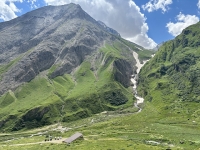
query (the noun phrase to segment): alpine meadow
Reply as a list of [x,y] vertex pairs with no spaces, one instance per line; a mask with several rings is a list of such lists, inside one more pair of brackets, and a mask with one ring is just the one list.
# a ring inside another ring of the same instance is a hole
[[[42,150],[62,150],[66,149],[79,150],[170,150],[198,150],[200,146],[200,49],[200,22],[186,28],[175,38],[162,44],[157,50],[147,49],[139,45],[124,39],[117,31],[109,27],[101,21],[97,21],[84,11],[79,4],[70,3],[65,5],[57,6],[47,6],[36,9],[14,19],[0,23],[0,145],[0,149],[11,150],[33,150],[37,149]],[[67,138],[69,142],[65,143]]]

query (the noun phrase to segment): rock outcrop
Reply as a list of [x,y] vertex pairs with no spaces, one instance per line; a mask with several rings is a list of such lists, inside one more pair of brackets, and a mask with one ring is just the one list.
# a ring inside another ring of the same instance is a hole
[[[62,75],[65,73],[71,73],[74,68],[81,64],[86,57],[103,45],[103,41],[112,41],[115,37],[107,32],[100,24],[83,11],[79,5],[69,4],[70,5],[56,6],[48,6],[35,10],[8,22],[4,22],[0,24],[0,34],[1,32],[0,41],[0,65],[7,65],[6,70],[3,70],[1,81],[0,94],[4,93],[10,89],[13,90],[19,86],[24,82],[28,82],[35,78],[39,73],[52,67],[53,65],[58,66],[50,75],[51,78]],[[12,64],[7,64],[12,61]]]

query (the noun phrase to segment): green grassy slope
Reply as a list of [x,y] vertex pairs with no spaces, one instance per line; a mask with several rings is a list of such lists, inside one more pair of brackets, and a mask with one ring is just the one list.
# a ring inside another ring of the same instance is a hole
[[[191,149],[196,150],[200,147],[199,134],[200,136],[199,123],[197,122],[192,122],[191,120],[187,120],[187,118],[179,118],[171,116],[171,118],[167,120],[162,113],[159,112],[159,109],[155,109],[155,105],[150,102],[145,102],[145,109],[140,113],[128,114],[130,113],[123,113],[120,111],[116,111],[98,114],[88,118],[75,121],[68,123],[62,123],[62,127],[72,128],[68,131],[64,132],[60,132],[60,130],[55,130],[59,125],[50,126],[38,129],[21,132],[16,132],[12,134],[0,134],[0,148],[7,149],[52,149],[72,149],[77,150],[81,149],[85,150],[90,149],[96,149],[100,150],[109,149],[119,150],[123,149],[130,150],[134,149],[143,150],[149,149],[152,150],[161,150],[159,149],[167,150],[180,150]],[[62,136],[63,140],[77,132],[81,132],[84,137],[84,141],[75,142],[69,145],[52,143],[44,142],[46,134],[47,135],[58,136]],[[43,142],[45,143],[40,144],[36,142]],[[21,145],[15,145],[17,144],[23,144]],[[160,105],[159,103],[157,107]]]
[[[97,149],[101,150],[108,149],[123,149],[130,150],[134,149],[143,150],[150,149],[154,150],[158,149],[169,150],[199,149],[200,145],[199,136],[200,136],[198,102],[195,101],[183,100],[179,96],[180,90],[176,88],[176,82],[171,80],[171,75],[164,73],[162,66],[169,67],[174,63],[169,61],[164,61],[160,58],[162,54],[160,49],[155,58],[148,62],[141,71],[139,88],[140,94],[145,96],[145,100],[144,109],[139,113],[133,113],[133,108],[128,106],[132,105],[132,94],[120,84],[113,79],[112,64],[114,60],[120,56],[113,45],[107,45],[99,51],[105,54],[93,63],[90,57],[73,74],[55,78],[51,82],[47,80],[51,89],[52,93],[59,97],[59,113],[64,117],[58,117],[58,119],[63,118],[62,127],[72,128],[70,131],[64,132],[53,130],[57,127],[45,127],[41,129],[17,132],[11,135],[7,134],[0,134],[0,148],[7,149],[63,149]],[[52,143],[45,143],[39,144],[34,142],[43,142],[46,135],[61,136],[65,139],[76,132],[81,132],[85,136],[83,141],[76,142],[69,145]],[[128,98],[128,102],[124,105],[117,106],[110,103],[112,99],[111,95],[119,89]],[[114,110],[110,112],[97,114],[80,120],[75,118],[83,118],[97,109]],[[18,98],[10,92],[6,97]],[[90,106],[87,101],[95,102],[95,105]],[[40,132],[41,136],[37,134],[33,136],[30,135]],[[111,54],[110,49],[115,50]],[[106,94],[108,98],[102,98]],[[79,94],[88,92],[84,95]],[[124,109],[115,109],[120,107]],[[157,60],[161,60],[156,64]],[[71,122],[68,120],[76,120]],[[143,73],[148,70],[148,73]],[[23,144],[21,145],[14,145],[16,144]],[[87,89],[86,91],[83,86]]]
[[200,119],[198,114],[199,110],[199,105],[200,99],[199,94],[200,76],[200,51],[198,37],[200,35],[199,24],[198,22],[196,25],[193,25],[187,28],[178,36],[174,40],[164,43],[157,52],[155,57],[146,64],[142,69],[140,73],[139,80],[139,86],[138,90],[141,95],[145,97],[145,100],[152,104],[158,112],[162,114],[164,122],[168,123],[172,123],[181,122],[184,124],[188,121],[192,122],[196,122]]
[[[49,84],[41,84],[49,87],[49,91],[54,95],[59,98],[57,102],[60,110],[56,112],[62,116],[56,119],[63,119],[62,125],[72,129],[67,132],[61,133],[60,131],[50,130],[57,127],[52,127],[22,132],[17,132],[14,134],[0,134],[0,148],[7,149],[61,149],[103,149],[124,149],[128,150],[136,149],[143,150],[150,149],[154,150],[158,149],[169,150],[197,150],[200,146],[199,135],[200,137],[199,102],[199,56],[200,50],[198,46],[198,40],[194,37],[199,35],[200,31],[198,29],[199,23],[184,30],[183,33],[173,40],[165,43],[159,50],[154,58],[148,62],[140,72],[138,92],[145,97],[144,109],[139,113],[132,113],[132,108],[127,106],[132,105],[133,99],[131,92],[113,79],[113,62],[117,59],[122,59],[121,55],[127,47],[119,48],[115,48],[122,46],[122,41],[118,43],[105,45],[100,51],[104,55],[94,62],[89,58],[80,66],[74,74],[66,75],[62,77],[57,77],[50,82],[48,79],[43,79]],[[54,136],[61,136],[67,138],[76,132],[81,132],[84,136],[84,140],[70,145],[46,143],[38,144],[27,144],[44,141],[46,134],[50,134]],[[4,99],[9,99],[7,104],[2,98],[0,102],[6,106],[10,106],[18,101],[17,93],[10,91],[4,95]],[[117,91],[119,90],[128,100],[124,105],[117,106],[118,103],[111,103],[113,99],[113,95],[122,97]],[[76,120],[76,118],[83,118],[102,110],[117,110],[106,113],[102,113],[80,120]],[[42,136],[36,135],[32,137],[30,136],[39,131],[43,131]],[[88,101],[96,103],[94,105],[89,105]],[[145,57],[143,53],[140,58]],[[26,145],[15,145],[13,144],[24,144]],[[70,123],[69,120],[75,120]]]
[[[47,76],[43,73],[39,74],[36,78],[29,82],[25,83],[14,91],[9,91],[0,97],[0,118],[1,116],[0,125],[1,129],[14,131],[26,128],[32,128],[59,122],[67,122],[76,120],[82,118],[88,117],[94,114],[107,110],[125,109],[126,108],[133,105],[134,98],[132,93],[132,89],[128,87],[130,81],[128,77],[122,72],[124,67],[132,73],[134,62],[132,52],[126,45],[134,47],[133,44],[121,39],[114,42],[106,44],[91,56],[86,59],[73,73],[57,77],[49,80],[48,75],[52,73],[56,66],[54,66],[48,70]],[[144,52],[138,55],[142,56],[151,55],[151,53],[147,54]],[[122,66],[127,64],[131,67]],[[116,78],[116,73],[120,77]],[[7,69],[1,69],[2,72]],[[127,77],[127,81],[123,79]],[[128,82],[123,84],[120,82]],[[9,65],[7,68],[13,64]]]

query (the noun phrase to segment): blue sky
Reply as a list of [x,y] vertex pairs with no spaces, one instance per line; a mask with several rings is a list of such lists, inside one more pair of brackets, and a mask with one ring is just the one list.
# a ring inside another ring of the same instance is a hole
[[[179,15],[180,11],[182,14],[189,15],[195,15],[200,18],[200,15],[199,10],[197,6],[198,0],[174,0],[172,1],[173,3],[169,5],[168,4],[168,8],[166,12],[162,12],[164,11],[161,9],[156,10],[152,12],[148,12],[147,10],[141,9],[141,11],[145,16],[147,19],[146,21],[149,27],[148,35],[157,43],[159,44],[160,43],[174,38],[174,36],[169,33],[166,24],[171,21],[172,22],[177,22],[177,15]],[[149,0],[134,0],[137,5],[141,8],[143,7],[141,6],[149,2]]]
[[101,20],[109,26],[118,31],[121,35],[123,37],[147,48],[153,48],[158,44],[168,40],[173,39],[176,35],[180,34],[182,30],[186,27],[199,21],[200,15],[200,0],[0,0],[0,21],[8,21],[29,11],[48,5],[61,5],[66,4],[71,2],[75,3],[80,4],[82,8],[94,18],[97,20]]

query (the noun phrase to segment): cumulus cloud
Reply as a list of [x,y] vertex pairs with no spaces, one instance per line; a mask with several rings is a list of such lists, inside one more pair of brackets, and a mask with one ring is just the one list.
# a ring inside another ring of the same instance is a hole
[[144,5],[142,5],[142,7],[143,9],[149,11],[147,12],[152,12],[156,10],[160,9],[164,12],[166,12],[168,8],[168,4],[169,5],[173,3],[172,0],[150,0],[149,2]]
[[200,10],[200,0],[199,0],[197,4],[197,6]]
[[145,15],[140,12],[140,8],[131,0],[78,0],[43,0],[49,5],[61,5],[73,2],[74,3],[78,4],[89,14],[94,18],[97,20],[100,20],[110,27],[118,31],[121,35],[121,36],[146,48],[154,48],[157,44],[150,38],[149,38],[147,34],[148,30],[148,26],[145,21],[146,21]]
[[197,16],[193,15],[185,15],[181,13],[178,14],[176,18],[177,18],[177,22],[175,23],[171,22],[167,23],[166,27],[168,28],[168,32],[174,36],[175,36],[179,35],[182,31],[184,29],[189,26],[198,22],[199,20],[199,18]]
[[16,12],[20,12],[20,9],[17,8],[15,4],[15,2],[21,2],[22,4],[23,0],[1,0],[0,3],[0,19],[5,20],[3,21],[7,21],[9,20],[17,17]]
[[37,0],[27,0],[27,1],[30,5],[31,9],[35,9],[39,7],[40,6],[36,5]]

